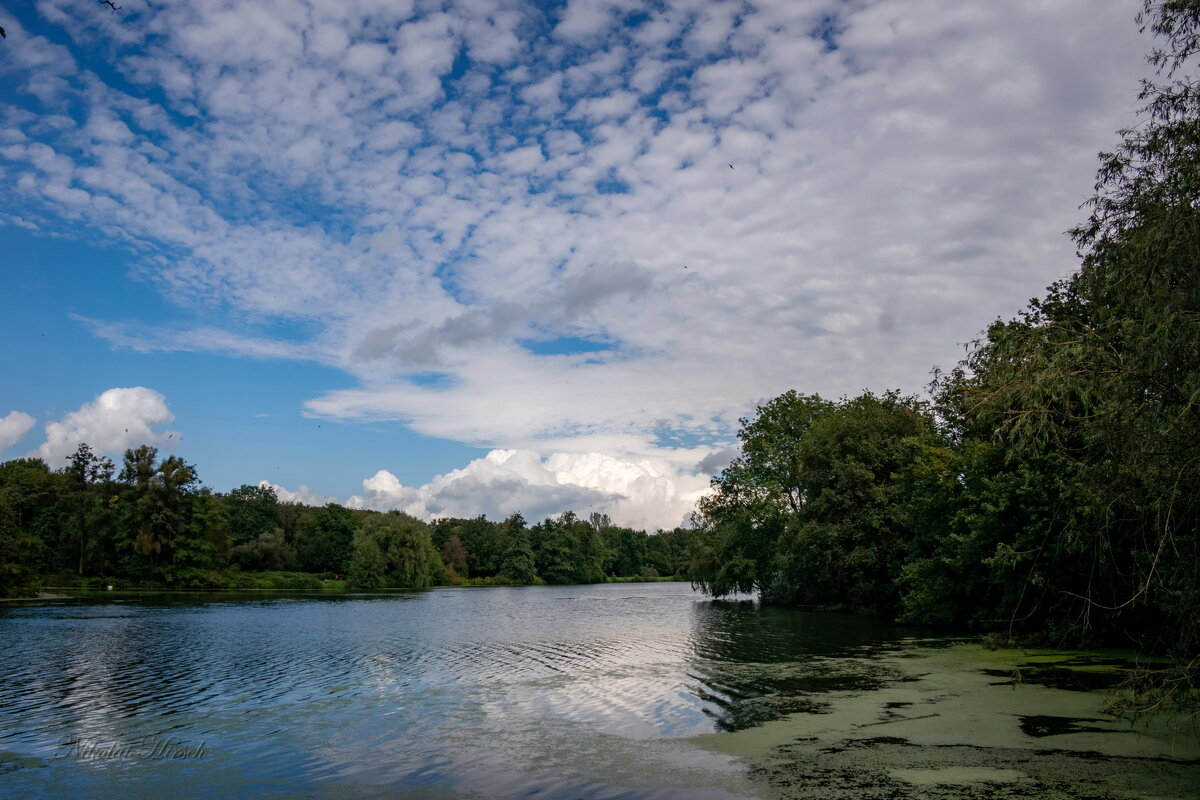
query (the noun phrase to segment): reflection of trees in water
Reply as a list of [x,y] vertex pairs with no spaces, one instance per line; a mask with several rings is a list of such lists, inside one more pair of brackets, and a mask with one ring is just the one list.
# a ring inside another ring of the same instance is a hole
[[794,713],[821,713],[828,708],[821,695],[836,691],[866,691],[902,677],[898,673],[877,663],[878,655],[896,650],[905,630],[878,620],[854,615],[761,606],[753,600],[725,601],[700,602],[694,606],[693,661],[688,675],[697,682],[691,688],[720,730],[737,730]]
[[836,657],[862,657],[876,651],[895,649],[901,639],[912,634],[910,630],[877,619],[859,615],[764,606],[753,600],[715,600],[694,604],[694,648],[697,656],[705,659],[740,662],[787,661],[817,656]]

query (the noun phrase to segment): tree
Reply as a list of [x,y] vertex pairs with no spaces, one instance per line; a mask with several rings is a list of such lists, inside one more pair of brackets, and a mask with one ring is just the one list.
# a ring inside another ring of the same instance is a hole
[[9,593],[27,590],[55,560],[52,548],[60,539],[60,528],[56,502],[61,495],[62,475],[51,471],[40,458],[19,458],[0,464],[0,511],[3,515],[4,551],[0,565],[0,588]]
[[694,529],[678,527],[670,530],[661,530],[647,537],[647,560],[661,576],[683,576],[687,574],[689,559],[689,554],[697,535]]
[[1192,664],[1193,677],[1200,676],[1200,422],[1200,77],[1196,73],[1200,51],[1200,3],[1195,0],[1146,1],[1140,21],[1162,43],[1148,56],[1158,78],[1142,82],[1142,122],[1121,132],[1121,143],[1113,153],[1104,153],[1089,218],[1072,232],[1083,259],[1081,269],[1062,293],[1077,303],[1083,313],[1068,319],[1080,343],[1051,375],[1057,384],[1078,394],[1091,389],[1084,433],[1086,467],[1081,476],[1103,510],[1088,521],[1097,527],[1095,554],[1114,549],[1131,557],[1122,570],[1121,595],[1102,596],[1090,588],[1080,593],[1098,615],[1129,611],[1137,618],[1166,618],[1172,622],[1162,633],[1166,645]]
[[260,485],[242,485],[230,492],[224,498],[230,533],[235,545],[245,544],[256,541],[261,535],[273,533],[280,525],[280,513],[278,499],[273,487]]
[[0,597],[31,596],[36,593],[40,582],[38,572],[45,548],[41,540],[23,530],[19,523],[21,498],[10,486],[5,485],[3,473],[10,464],[0,465]]
[[231,547],[230,560],[238,567],[247,571],[289,571],[295,569],[299,564],[295,549],[287,543],[283,530],[278,528],[271,532],[260,534],[256,540]]
[[779,549],[779,569],[769,593],[777,601],[836,605],[893,615],[899,606],[895,583],[914,537],[903,510],[908,497],[901,491],[903,480],[921,446],[935,444],[933,418],[919,400],[892,392],[877,396],[869,392],[838,403],[835,409],[815,420],[795,449],[805,503],[789,520]]
[[606,552],[605,570],[609,575],[630,577],[641,575],[646,564],[647,552],[647,536],[644,532],[610,526],[603,529],[601,534],[605,542]]
[[173,583],[183,570],[208,566],[211,548],[193,523],[194,495],[199,483],[195,469],[177,456],[170,456],[158,462],[156,448],[143,445],[135,449],[126,450],[119,480],[123,487],[120,509],[118,548],[124,553],[124,569],[127,574],[147,576]]
[[468,577],[467,560],[467,552],[458,536],[452,534],[444,542],[440,550],[442,560],[445,567],[445,582],[456,586],[464,577]]
[[[1006,608],[1013,625],[1049,625],[1073,639],[1120,637],[1174,653],[1191,669],[1182,682],[1200,680],[1200,447],[1200,82],[1194,73],[1200,48],[1200,3],[1195,0],[1146,1],[1139,22],[1161,42],[1148,58],[1158,75],[1142,84],[1140,123],[1120,132],[1120,145],[1102,157],[1088,218],[1071,232],[1082,260],[1077,274],[1055,284],[1013,321],[994,323],[960,367],[940,379],[941,407],[960,442],[992,443],[1002,455],[977,462],[968,482],[985,490],[966,507],[976,509],[971,537],[994,545],[989,567],[1016,566],[1018,598]],[[1001,521],[992,509],[1019,507],[1036,509]]]
[[583,571],[581,553],[572,531],[573,516],[564,515],[556,519],[548,519],[532,527],[529,532],[529,537],[537,575],[550,584],[566,584],[582,582],[578,579]]
[[932,416],[920,401],[891,392],[879,396],[869,393],[835,403],[789,391],[759,409],[756,419],[744,421],[739,435],[743,451],[713,483],[714,492],[700,502],[704,523],[692,542],[690,576],[711,595],[756,591],[768,602],[846,607],[892,614],[900,607],[896,581],[913,546],[914,533],[904,491],[905,476],[923,451],[939,442]]
[[599,512],[593,512],[589,514],[587,521],[597,532],[602,533],[607,529],[614,526],[609,515]]
[[[604,542],[600,532],[601,528],[593,522],[586,522],[577,518],[573,512],[566,512],[559,518],[568,522],[574,544],[579,554],[577,563],[578,569],[575,577],[577,583],[599,583],[605,581],[604,563],[606,554]],[[601,523],[607,520],[606,515],[601,515]]]
[[556,584],[601,582],[605,580],[604,571],[605,547],[595,519],[586,522],[580,519],[572,512],[567,511],[555,518],[549,518],[530,529],[529,534],[537,575],[547,582]]
[[535,559],[529,531],[526,527],[524,518],[519,512],[511,516],[498,526],[498,533],[501,542],[498,575],[514,583],[527,584],[534,583],[537,577]]
[[202,487],[193,495],[193,515],[192,519],[194,538],[205,542],[207,566],[214,569],[223,569],[229,565],[232,545],[230,538],[226,513],[222,498],[206,487]]
[[835,406],[816,395],[802,395],[790,390],[757,408],[755,418],[742,420],[738,435],[742,451],[712,483],[713,492],[700,501],[701,524],[691,551],[688,571],[694,582],[706,592],[718,597],[737,592],[760,592],[777,578],[777,544],[788,516],[798,513],[806,501],[799,446],[814,422],[832,411]]
[[443,571],[441,559],[430,538],[428,525],[415,518],[395,511],[384,514],[372,514],[364,520],[353,540],[348,577],[353,584],[365,588],[378,588],[382,586],[425,588],[432,585],[441,578]]
[[794,514],[799,512],[807,500],[805,490],[806,479],[801,449],[805,435],[816,422],[833,411],[836,405],[815,395],[805,395],[789,390],[758,408],[753,419],[742,419],[738,435],[741,445],[741,452],[713,483],[716,493],[700,505],[706,515],[719,512],[730,506],[771,517],[781,512]]
[[354,534],[347,578],[352,586],[367,589],[376,589],[384,586],[387,578],[387,561],[378,540],[367,531],[359,528]]
[[301,569],[312,572],[324,572],[345,573],[348,567],[354,532],[359,525],[354,512],[338,504],[329,503],[314,514],[309,521],[298,526],[297,541]]
[[104,535],[111,526],[108,499],[112,492],[111,485],[114,467],[111,460],[97,454],[86,443],[80,443],[64,471],[64,490],[59,500],[63,511],[64,532],[74,540],[74,567],[78,575],[85,575],[85,566],[90,567],[87,572],[102,573],[112,555],[108,550]]
[[502,533],[500,524],[488,521],[484,515],[471,519],[444,518],[433,522],[431,534],[436,545],[441,548],[450,536],[457,536],[466,552],[467,558],[467,572],[474,577],[493,577],[499,572],[503,547]]

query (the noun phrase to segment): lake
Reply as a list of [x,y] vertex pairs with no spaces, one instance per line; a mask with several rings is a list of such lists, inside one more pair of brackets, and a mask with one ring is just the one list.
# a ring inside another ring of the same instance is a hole
[[1195,736],[1168,720],[1138,729],[1101,713],[1098,693],[1126,664],[1105,654],[990,652],[857,616],[763,608],[751,601],[712,602],[678,582],[586,586],[441,589],[410,593],[272,598],[204,595],[115,597],[0,607],[0,797],[577,797],[581,798],[884,797],[1127,797],[1196,797],[1200,781]]

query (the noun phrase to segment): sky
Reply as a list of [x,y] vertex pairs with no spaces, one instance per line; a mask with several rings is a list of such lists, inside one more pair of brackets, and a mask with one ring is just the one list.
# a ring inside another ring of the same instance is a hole
[[736,453],[738,420],[788,388],[831,398],[892,389],[922,394],[934,366],[951,367],[992,319],[1010,317],[1078,264],[1067,230],[1082,219],[1101,151],[1117,144],[1116,130],[1136,123],[1138,79],[1148,73],[1133,0],[662,0],[307,0],[122,0],[116,12],[89,0],[7,0],[0,20],[0,334],[0,460],[35,455],[58,469],[81,440],[114,458],[142,442],[184,457],[215,492],[267,481],[283,499],[405,511],[420,517],[607,512],[616,523],[651,530],[684,524],[711,480]]

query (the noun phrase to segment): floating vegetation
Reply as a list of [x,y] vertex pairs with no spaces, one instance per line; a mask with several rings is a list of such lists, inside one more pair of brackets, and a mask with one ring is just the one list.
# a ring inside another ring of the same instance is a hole
[[1151,796],[1165,800],[1194,800],[1200,783],[1200,741],[1162,716],[1144,718],[1137,725],[1105,712],[1105,696],[1088,677],[1070,681],[1064,675],[1107,676],[1109,686],[1129,675],[1132,663],[1111,653],[990,651],[973,644],[927,647],[927,642],[913,642],[910,648],[870,659],[866,670],[878,679],[874,688],[835,690],[811,698],[825,703],[821,714],[799,714],[742,731],[697,739],[704,746],[742,758],[763,787],[763,796],[821,800],[1009,800],[1111,800]]

